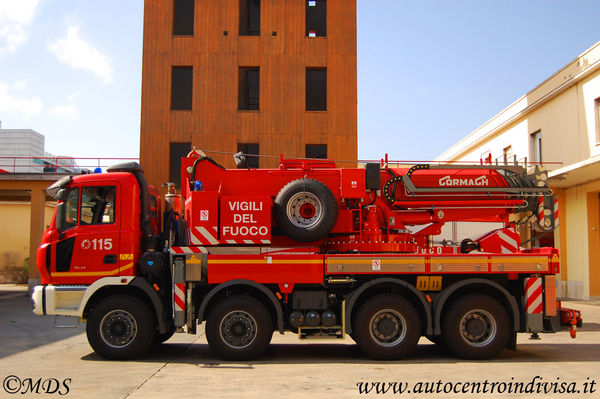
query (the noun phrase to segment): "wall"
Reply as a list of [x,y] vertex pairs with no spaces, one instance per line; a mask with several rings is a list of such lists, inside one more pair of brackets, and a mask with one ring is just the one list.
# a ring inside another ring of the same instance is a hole
[[[0,225],[0,283],[17,282],[27,282],[21,278],[26,275],[24,264],[29,255],[30,215],[30,203],[24,202],[0,202],[0,219],[2,222]],[[45,208],[45,227],[49,226],[54,212],[54,204],[47,204]]]
[[[511,146],[518,160],[531,159],[530,135],[541,130],[542,136],[542,160],[547,170],[552,170],[581,161],[589,156],[590,152],[587,128],[579,123],[579,118],[581,87],[576,85],[540,107],[535,109],[481,141],[478,146],[463,154],[459,159],[466,161],[479,161],[486,151],[491,151],[493,160],[499,159],[501,162],[504,148]],[[565,139],[571,140],[571,145],[565,146]]]
[[587,135],[586,139],[589,144],[589,156],[591,157],[600,155],[600,137],[598,137],[600,133],[598,130],[600,128],[596,113],[595,104],[595,100],[600,98],[600,79],[598,78],[598,74],[594,74],[582,82],[582,90],[581,101],[584,103],[581,105],[582,111],[582,125],[585,127]]

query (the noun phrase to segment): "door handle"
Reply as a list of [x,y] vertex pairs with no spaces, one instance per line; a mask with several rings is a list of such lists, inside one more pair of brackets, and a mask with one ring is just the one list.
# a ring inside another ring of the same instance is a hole
[[117,256],[113,254],[114,255],[105,255],[103,261],[104,264],[116,264],[117,262]]

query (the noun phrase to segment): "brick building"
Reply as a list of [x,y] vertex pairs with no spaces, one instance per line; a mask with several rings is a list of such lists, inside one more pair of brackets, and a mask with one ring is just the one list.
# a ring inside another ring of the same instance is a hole
[[140,157],[150,182],[156,185],[168,181],[179,182],[179,159],[195,147],[202,150],[226,167],[235,167],[231,154],[239,151],[262,156],[249,159],[252,166],[277,167],[279,153],[291,157],[327,157],[331,159],[355,161],[357,157],[356,18],[356,1],[341,0],[145,0]]

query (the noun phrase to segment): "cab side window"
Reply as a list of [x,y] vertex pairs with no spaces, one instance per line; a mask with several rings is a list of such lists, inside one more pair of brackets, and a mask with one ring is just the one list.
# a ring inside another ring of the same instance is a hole
[[77,225],[78,217],[78,211],[79,189],[75,188],[69,191],[66,202],[66,219],[64,223],[65,230],[71,228]]
[[116,186],[96,186],[94,187],[86,187],[82,188],[81,197],[80,215],[81,220],[80,225],[101,224],[112,224],[115,220],[115,208]]

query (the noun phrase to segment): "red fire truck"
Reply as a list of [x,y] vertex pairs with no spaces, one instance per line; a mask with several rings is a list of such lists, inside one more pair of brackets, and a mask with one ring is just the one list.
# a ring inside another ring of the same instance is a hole
[[[410,167],[390,167],[386,160],[366,164],[364,168],[340,168],[331,160],[281,158],[279,169],[246,168],[243,154],[236,154],[241,168],[226,169],[196,149],[182,159],[180,195],[175,193],[170,183],[163,205],[157,190],[147,184],[142,168],[136,162],[117,165],[103,173],[65,177],[47,190],[58,202],[54,219],[44,235],[36,260],[43,284],[35,288],[33,295],[35,314],[73,316],[85,320],[89,344],[103,358],[129,359],[168,339],[176,330],[194,333],[203,322],[210,347],[224,359],[251,359],[265,352],[275,331],[297,333],[300,339],[352,337],[365,354],[376,359],[399,359],[410,353],[423,335],[466,359],[489,359],[507,348],[515,349],[517,333],[555,332],[560,326],[560,312],[556,298],[556,275],[559,271],[558,251],[553,248],[522,249],[519,229],[530,225],[543,232],[554,229],[552,194],[547,185],[547,174],[538,167],[487,164],[470,166],[417,164]],[[433,242],[445,223],[458,221],[499,222],[501,227],[479,237],[453,241]],[[574,328],[581,316],[574,311],[567,320]]]

